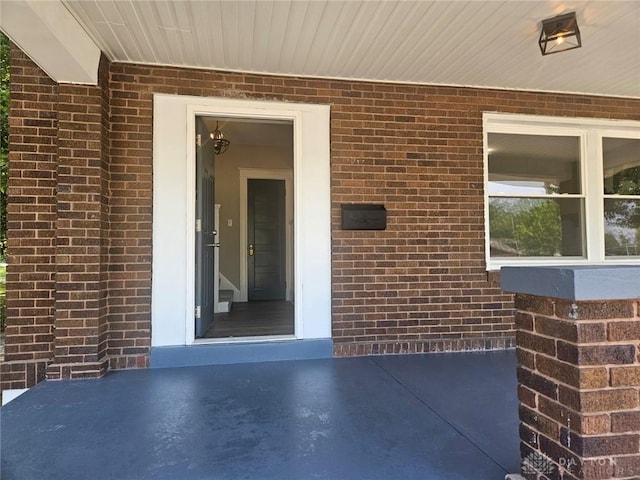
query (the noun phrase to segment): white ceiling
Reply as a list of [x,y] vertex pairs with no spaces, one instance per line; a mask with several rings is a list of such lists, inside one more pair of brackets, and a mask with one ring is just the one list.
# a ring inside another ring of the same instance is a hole
[[[106,0],[62,0],[66,6],[112,61],[159,64],[275,74],[429,84],[458,85],[640,97],[640,0],[623,1],[609,0],[469,1],[330,1],[324,0],[190,1]],[[543,57],[537,44],[541,20],[568,11],[576,11],[583,40],[583,48]]]
[[204,117],[204,122],[210,132],[213,132],[217,125],[223,134],[231,143],[231,145],[246,145],[275,146],[293,149],[293,123],[289,121],[266,120],[258,121],[251,119],[234,118],[212,117]]

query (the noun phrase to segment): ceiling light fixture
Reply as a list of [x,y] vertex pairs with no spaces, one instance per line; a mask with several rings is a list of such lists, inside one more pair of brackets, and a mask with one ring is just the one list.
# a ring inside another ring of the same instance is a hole
[[216,128],[213,133],[209,134],[213,141],[214,150],[215,154],[219,155],[227,151],[230,145],[230,141],[225,138],[223,133],[219,130],[218,121],[216,124]]
[[550,18],[542,20],[542,27],[539,39],[539,44],[542,56],[582,47],[581,36],[578,26],[575,11]]

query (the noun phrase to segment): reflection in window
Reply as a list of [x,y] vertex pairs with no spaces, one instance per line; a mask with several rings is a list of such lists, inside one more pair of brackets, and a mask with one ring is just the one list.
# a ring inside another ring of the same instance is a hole
[[492,257],[538,257],[583,256],[584,251],[581,221],[583,217],[583,200],[577,198],[561,199],[503,198],[491,198],[489,203],[490,251]]
[[488,137],[489,145],[489,194],[507,194],[524,195],[547,194],[581,194],[579,137],[490,133]]
[[607,256],[635,256],[640,255],[640,200],[621,200],[605,199],[604,203],[605,207],[604,211],[605,221],[605,252]]
[[640,139],[614,138],[603,138],[603,158],[604,180],[604,194],[631,195],[640,195]]
[[561,136],[488,133],[488,173],[490,258],[513,257],[584,257],[586,253],[584,238],[584,196],[582,192],[580,149],[580,136]]
[[609,257],[620,256],[640,256],[640,139],[618,138],[604,138],[603,140],[604,206],[605,245],[605,255]]

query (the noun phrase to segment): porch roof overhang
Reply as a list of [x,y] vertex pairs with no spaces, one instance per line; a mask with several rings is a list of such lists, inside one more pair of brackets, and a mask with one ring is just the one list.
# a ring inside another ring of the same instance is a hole
[[[325,0],[284,2],[277,0],[263,0],[256,2],[230,1],[76,0],[11,0],[2,2],[0,27],[57,81],[95,83],[100,49],[111,61],[309,77],[571,93],[640,98],[640,1],[574,0],[560,4],[556,0],[469,2],[447,1],[403,1],[397,2],[358,0],[343,2]],[[576,11],[584,47],[556,55],[540,56],[537,41],[542,19],[569,11]]]
[[28,0],[12,1],[0,1],[0,28],[52,78],[58,82],[65,83],[96,84],[101,50],[63,4],[57,1],[48,2]]

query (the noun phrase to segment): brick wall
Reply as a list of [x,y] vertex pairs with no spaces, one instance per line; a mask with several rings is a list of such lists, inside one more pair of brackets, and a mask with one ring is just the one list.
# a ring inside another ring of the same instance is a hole
[[[89,281],[97,307],[98,351],[105,349],[110,369],[147,366],[151,324],[152,187],[152,101],[154,93],[211,96],[331,104],[332,259],[333,333],[336,355],[350,355],[512,347],[514,334],[512,297],[501,292],[496,279],[486,273],[484,264],[482,126],[483,111],[640,120],[640,100],[476,89],[293,78],[123,64],[108,65],[108,88],[94,89],[93,98],[102,95],[102,152],[77,152],[78,159],[101,158],[101,172],[86,172],[101,183],[88,185],[92,195],[102,195],[102,201],[77,207],[99,214],[98,227],[88,226],[87,234],[100,242],[100,250],[82,263],[88,275],[97,275],[97,287],[92,280],[73,282],[80,290]],[[388,230],[371,232],[339,230],[341,203],[384,203],[388,212]],[[16,220],[23,193],[12,190],[10,217]],[[14,105],[12,131],[28,117]],[[54,101],[34,113],[56,115]],[[11,249],[17,249],[16,236],[24,233],[15,222]],[[17,81],[14,89],[29,91],[28,82]],[[24,148],[40,148],[37,139],[31,137]],[[14,321],[21,322],[25,313],[12,310]],[[48,298],[53,309],[53,285],[49,283]],[[10,268],[10,283],[19,281]],[[37,237],[34,229],[26,243]],[[20,170],[14,167],[13,176],[21,176]],[[55,209],[55,194],[48,200]]]
[[53,379],[88,375],[97,377],[106,370],[104,351],[99,352],[101,331],[106,320],[100,316],[101,287],[103,222],[103,198],[102,113],[102,95],[99,87],[78,85],[60,84],[58,98],[58,131],[56,253],[56,285],[55,350],[54,361],[47,370],[47,377]]
[[100,68],[101,86],[57,85],[16,47],[11,48],[11,93],[8,215],[9,219],[8,294],[5,362],[0,367],[2,375],[0,389],[29,387],[44,378],[73,378],[102,375],[107,368],[108,311],[108,271],[109,209],[108,205],[109,99],[108,90],[109,62],[102,60]]
[[110,369],[144,367],[148,364],[148,355],[151,342],[151,296],[152,208],[152,103],[140,99],[138,94],[119,88],[122,82],[136,83],[136,79],[112,65],[111,71],[110,96],[111,135],[110,148],[110,213],[109,270],[109,329],[108,352]]
[[[511,296],[503,294],[494,278],[488,278],[484,263],[482,116],[483,111],[564,116],[640,119],[640,100],[460,88],[386,84],[265,76],[122,64],[113,64],[111,80],[113,129],[119,131],[113,161],[131,168],[133,189],[117,202],[145,201],[151,206],[149,170],[151,165],[152,93],[159,93],[331,104],[332,259],[333,333],[336,355],[350,355],[497,348],[513,345],[513,308]],[[384,203],[389,214],[387,231],[340,231],[340,203]],[[117,327],[145,338],[149,323],[126,320]],[[125,226],[145,235],[147,228],[139,224]],[[148,308],[146,293],[137,298]],[[149,264],[136,265],[149,273]]]
[[569,480],[636,479],[640,477],[640,305],[636,300],[597,302],[576,302],[517,294],[516,303],[518,369],[523,469],[526,478],[554,480],[560,478]]
[[[100,60],[98,75],[98,81],[100,89],[100,101],[101,129],[100,136],[101,146],[100,169],[100,247],[99,276],[99,289],[98,336],[96,344],[98,361],[108,360],[108,330],[109,324],[108,320],[109,282],[109,272],[110,262],[109,258],[110,228],[111,215],[110,208],[110,135],[111,131],[110,114],[110,100],[109,87],[110,63],[103,55]],[[108,364],[100,364],[100,370],[107,368]]]
[[[640,119],[639,100],[445,87],[435,87],[277,77],[115,64],[111,76],[113,127],[119,129],[117,161],[151,169],[151,137],[140,137],[142,127],[146,136],[151,130],[152,93],[161,93],[331,104],[332,260],[333,334],[336,355],[349,355],[495,348],[513,345],[513,298],[502,293],[497,282],[486,274],[484,262],[482,111],[627,119]],[[340,203],[384,203],[388,213],[388,230],[372,232],[340,230]],[[143,182],[130,198],[151,201],[144,170],[135,172]],[[117,327],[144,337],[148,322],[121,322]]]
[[0,366],[1,388],[25,388],[43,380],[46,366],[53,359],[53,320],[55,312],[55,251],[57,155],[57,106],[58,86],[52,81],[16,47],[12,44],[10,68],[11,81],[9,123],[9,184],[7,213],[8,227],[7,310],[5,360]]

